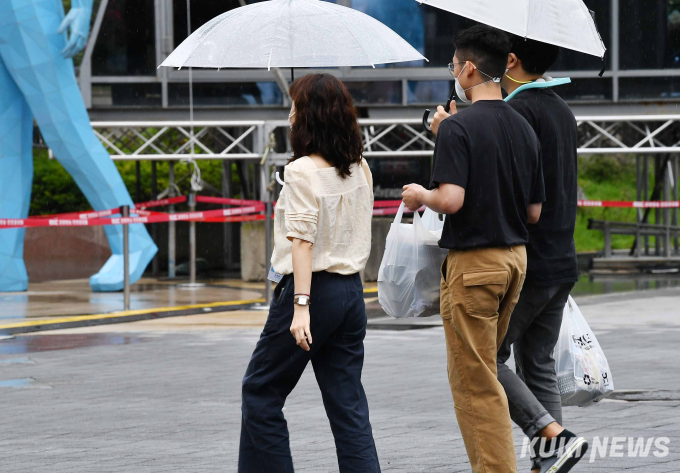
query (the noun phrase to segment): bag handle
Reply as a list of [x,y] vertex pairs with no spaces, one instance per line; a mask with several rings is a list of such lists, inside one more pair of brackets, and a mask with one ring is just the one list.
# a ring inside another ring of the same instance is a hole
[[405,203],[402,201],[399,208],[394,220],[394,223],[397,224],[401,223],[405,207]]
[[413,221],[414,225],[419,225],[424,228],[424,226],[421,220],[420,212],[419,214],[420,209],[417,209],[417,210],[413,212]]
[[576,304],[574,300],[570,294],[568,297],[568,298],[567,304],[570,308],[572,311],[576,306]]
[[[400,224],[402,220],[403,214],[405,210],[405,203],[402,201],[399,208],[394,220],[395,225],[396,224]],[[421,218],[419,213],[420,209],[419,209],[412,213],[414,213],[414,223],[418,222],[420,225],[420,222]]]

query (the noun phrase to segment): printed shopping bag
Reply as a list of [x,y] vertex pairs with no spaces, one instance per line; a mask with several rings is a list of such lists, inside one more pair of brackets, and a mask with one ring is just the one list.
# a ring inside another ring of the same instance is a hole
[[553,353],[556,362],[556,371],[563,406],[577,406],[584,407],[605,398],[613,392],[614,386],[611,372],[605,356],[596,338],[574,300],[570,295],[564,310],[559,340]]

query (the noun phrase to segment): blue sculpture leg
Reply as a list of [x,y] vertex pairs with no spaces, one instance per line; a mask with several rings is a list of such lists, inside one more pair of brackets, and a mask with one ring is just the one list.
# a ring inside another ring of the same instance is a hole
[[[32,150],[32,138],[33,118],[27,103],[13,81],[2,61],[0,61],[0,218],[23,218],[28,217],[33,169]],[[0,229],[0,291],[25,291],[28,286],[28,279],[23,259],[23,244],[25,229]]]
[[[76,81],[72,61],[63,58],[61,51],[66,44],[64,34],[58,36],[56,32],[64,16],[62,2],[58,0],[3,0],[0,4],[0,57],[24,97],[35,117],[44,138],[58,160],[71,175],[95,210],[107,209],[132,204],[132,200],[114,164],[94,133]],[[94,291],[120,291],[123,286],[122,226],[107,226],[105,230],[113,255],[97,274],[91,277],[90,284]],[[130,230],[130,278],[132,283],[138,280],[157,251],[156,247],[143,225],[131,225]]]

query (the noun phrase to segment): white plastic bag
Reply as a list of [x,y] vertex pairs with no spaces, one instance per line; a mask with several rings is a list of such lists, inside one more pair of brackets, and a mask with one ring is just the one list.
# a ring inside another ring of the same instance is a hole
[[[414,211],[413,224],[401,223],[404,210],[404,203],[402,203],[388,234],[385,252],[378,272],[378,287],[379,303],[388,315],[397,318],[422,317],[439,314],[440,282],[440,268],[449,250],[439,248],[438,243],[441,237],[443,225],[439,220],[437,214],[427,208],[421,220],[419,213]],[[429,228],[439,228],[432,231],[425,227],[422,220],[427,220]]]
[[613,378],[606,358],[597,340],[574,300],[569,296],[564,312],[559,338],[553,354],[556,361],[556,372],[563,406],[576,406],[585,407],[609,396],[614,389]]
[[427,207],[422,216],[421,221],[424,227],[428,230],[432,232],[439,232],[435,234],[440,238],[443,230],[444,224],[444,218],[440,219],[440,214],[439,214],[428,208]]

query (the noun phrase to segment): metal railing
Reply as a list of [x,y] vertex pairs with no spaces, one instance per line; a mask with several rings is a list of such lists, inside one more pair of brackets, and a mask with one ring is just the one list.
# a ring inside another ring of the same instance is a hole
[[[647,154],[680,153],[680,115],[640,115],[636,116],[576,116],[578,135],[578,155],[613,154]],[[434,150],[435,137],[425,132],[419,119],[360,119],[359,123],[364,141],[364,157],[369,158],[419,158],[431,156]],[[265,137],[272,130],[289,126],[285,121],[267,121],[265,125]],[[289,156],[284,153],[274,153],[269,157],[272,164],[283,165]]]
[[[641,116],[576,116],[578,135],[578,155],[607,154],[641,154],[680,153],[680,115]],[[434,150],[434,137],[425,133],[418,119],[400,120],[378,120],[364,119],[359,121],[365,145],[365,157],[423,157],[431,155]]]
[[187,159],[235,159],[244,160],[261,158],[264,149],[261,145],[264,121],[152,121],[147,122],[92,122],[96,135],[111,155],[113,160],[132,160],[173,161]]
[[[269,144],[271,131],[289,126],[286,121],[264,121],[214,121],[92,122],[95,132],[114,160],[156,160],[209,159],[261,159]],[[643,154],[680,153],[680,115],[638,115],[634,116],[576,116],[578,128],[578,151],[579,155],[604,154]],[[419,119],[360,119],[359,123],[364,141],[365,158],[428,157],[434,152],[435,138],[424,131]],[[283,158],[284,153],[270,153],[267,160],[273,164]]]
[[577,117],[579,144],[579,154],[645,154],[680,153],[680,115],[658,115],[638,116],[607,116]]

